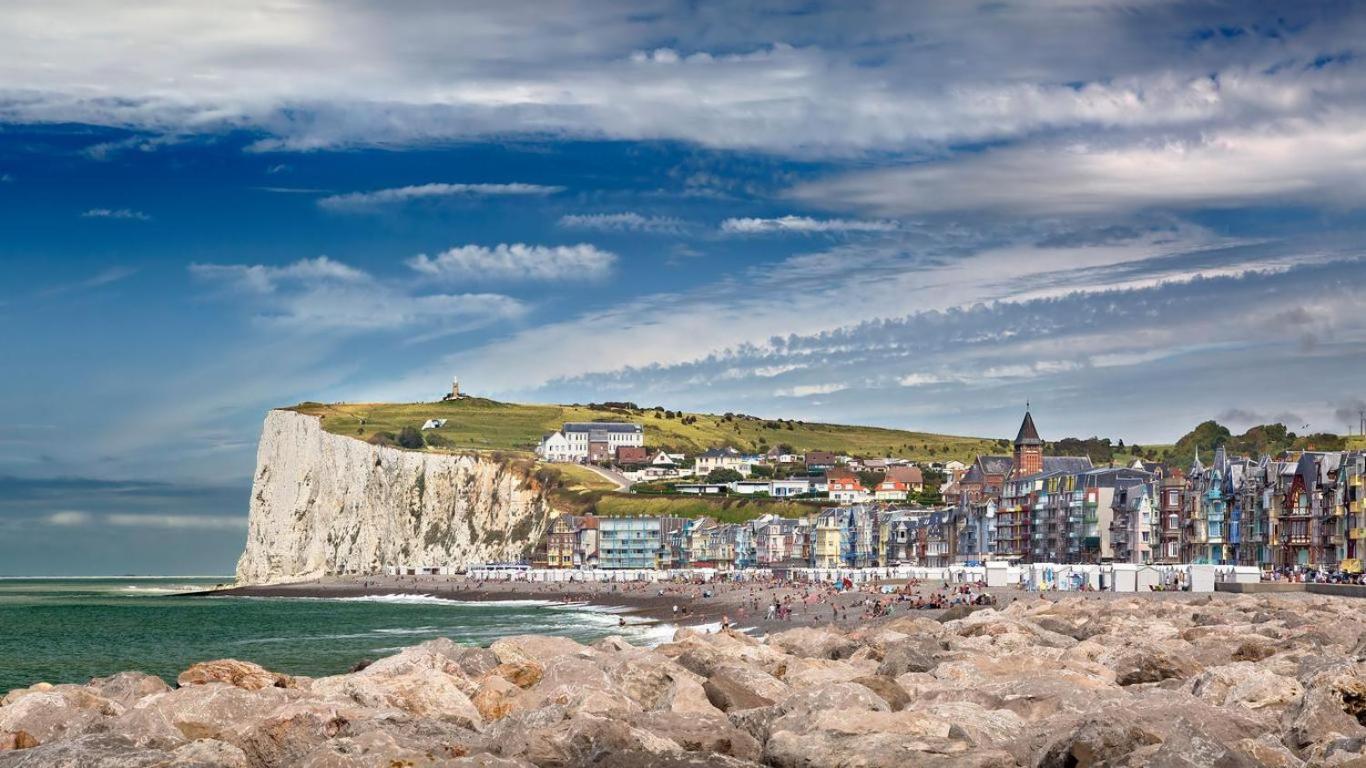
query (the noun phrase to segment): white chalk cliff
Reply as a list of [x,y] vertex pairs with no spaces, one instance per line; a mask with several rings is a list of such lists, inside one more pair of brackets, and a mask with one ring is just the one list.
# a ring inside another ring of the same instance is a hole
[[543,534],[554,512],[543,488],[525,466],[491,456],[439,454],[382,447],[324,431],[317,417],[276,409],[267,414],[260,443],[251,500],[247,544],[236,569],[238,583],[257,584],[306,580],[330,574],[376,572],[388,565],[455,565],[520,559]]

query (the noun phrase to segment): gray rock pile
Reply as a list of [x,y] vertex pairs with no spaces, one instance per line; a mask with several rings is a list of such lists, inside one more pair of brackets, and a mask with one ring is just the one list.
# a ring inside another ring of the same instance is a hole
[[251,768],[486,767],[725,767],[1032,766],[1366,766],[1366,622],[1359,604],[1339,599],[1298,596],[1230,596],[1191,602],[1142,596],[1131,599],[1019,600],[1003,610],[982,610],[944,621],[904,616],[849,633],[823,629],[792,629],[759,641],[739,633],[702,634],[682,629],[668,645],[642,650],[613,637],[587,646],[558,637],[515,636],[479,650],[437,639],[344,674],[313,679],[278,674],[247,662],[223,660],[194,665],[179,676],[176,687],[134,671],[77,685],[38,685],[9,692],[0,705],[0,768]]

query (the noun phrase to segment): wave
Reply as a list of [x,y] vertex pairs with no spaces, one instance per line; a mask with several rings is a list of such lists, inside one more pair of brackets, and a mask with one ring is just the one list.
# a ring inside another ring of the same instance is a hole
[[125,585],[118,588],[117,592],[129,596],[136,596],[148,594],[171,594],[201,591],[205,588],[201,585],[177,584],[179,585],[149,586]]

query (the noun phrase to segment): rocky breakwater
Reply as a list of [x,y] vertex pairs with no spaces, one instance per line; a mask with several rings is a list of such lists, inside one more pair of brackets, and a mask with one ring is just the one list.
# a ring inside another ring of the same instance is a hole
[[317,417],[278,409],[267,415],[259,447],[251,500],[247,544],[236,569],[238,584],[262,584],[305,580],[338,573],[369,573],[390,565],[457,564],[517,560],[542,536],[553,513],[546,486],[554,478],[537,475],[533,463],[491,455],[418,452],[378,446],[324,431]]
[[102,768],[217,766],[331,768],[457,766],[673,766],[845,766],[1346,766],[1366,763],[1366,648],[1359,606],[1336,599],[1239,596],[1214,600],[1020,600],[1003,610],[950,611],[939,620],[905,616],[850,633],[794,628],[760,641],[731,631],[708,635],[681,629],[671,643],[644,650],[612,637],[587,646],[560,637],[508,637],[480,650],[437,639],[343,675],[313,679],[281,675],[244,662],[226,660],[196,665],[179,676],[177,688],[140,673],[126,673],[80,685],[40,685],[8,693],[0,707],[0,768],[23,766]]

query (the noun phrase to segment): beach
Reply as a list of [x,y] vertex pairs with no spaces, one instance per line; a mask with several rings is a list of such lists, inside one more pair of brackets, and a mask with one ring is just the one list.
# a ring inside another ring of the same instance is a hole
[[[955,592],[964,585],[888,580],[839,591],[831,584],[759,580],[683,583],[675,581],[611,583],[597,582],[530,583],[515,581],[477,581],[461,576],[418,575],[414,576],[334,576],[296,583],[234,587],[209,591],[204,595],[270,598],[351,598],[409,595],[472,603],[535,600],[567,604],[584,604],[610,610],[631,625],[650,623],[671,627],[716,628],[722,623],[757,636],[794,627],[829,626],[847,631],[904,616],[938,617],[948,607],[916,607],[919,601],[967,602],[985,594],[985,602],[1001,610],[1016,600],[1108,600],[1123,597],[1147,600],[1188,601],[1192,599],[1225,599],[1224,595],[1195,595],[1175,591],[1124,595],[1104,592],[1028,592],[1015,587],[987,588],[981,585],[967,585],[967,595]],[[770,618],[767,608],[775,602],[785,610]]]

